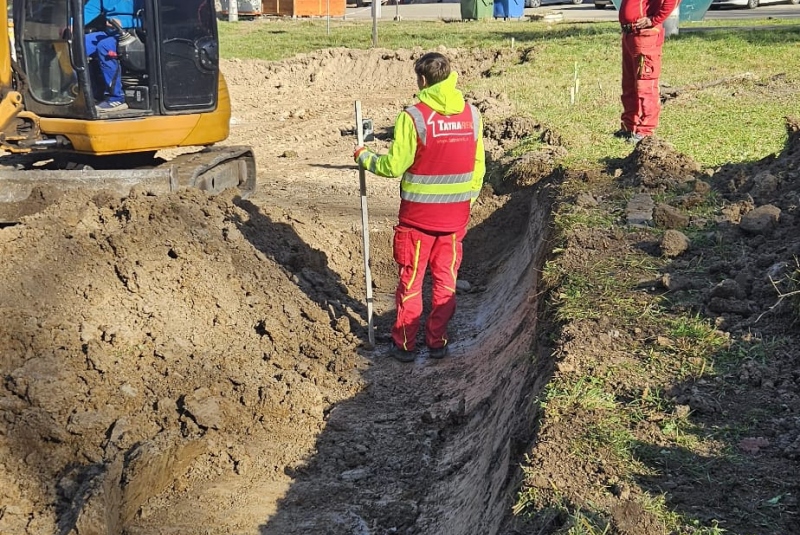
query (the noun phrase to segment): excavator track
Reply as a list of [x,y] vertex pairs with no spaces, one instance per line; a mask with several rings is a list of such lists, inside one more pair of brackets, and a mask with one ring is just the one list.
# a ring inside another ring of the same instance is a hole
[[85,166],[81,169],[60,169],[56,170],[32,168],[20,169],[4,168],[0,160],[0,224],[18,223],[21,218],[38,212],[62,198],[71,191],[82,190],[98,191],[106,190],[125,197],[135,185],[157,196],[185,188],[197,188],[215,195],[229,188],[238,188],[242,198],[246,198],[256,190],[256,166],[251,147],[241,146],[212,146],[197,152],[184,154],[156,166],[132,169],[95,169]]

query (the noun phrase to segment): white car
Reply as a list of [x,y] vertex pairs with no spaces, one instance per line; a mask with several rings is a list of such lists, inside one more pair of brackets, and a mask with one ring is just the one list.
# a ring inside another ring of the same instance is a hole
[[749,9],[754,9],[761,5],[771,3],[789,3],[793,5],[799,4],[800,0],[712,0],[710,7],[711,9],[726,6],[731,6],[746,7]]

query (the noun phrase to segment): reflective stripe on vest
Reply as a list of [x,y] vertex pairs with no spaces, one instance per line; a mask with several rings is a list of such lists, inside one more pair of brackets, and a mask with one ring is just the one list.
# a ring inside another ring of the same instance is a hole
[[[476,108],[470,104],[465,110],[455,116],[444,116],[435,112],[429,106],[419,103],[406,109],[414,124],[418,139],[417,155],[422,155],[421,161],[416,161],[409,170],[404,173],[401,183],[401,199],[408,201],[426,203],[453,203],[469,201],[473,194],[471,190],[474,168],[474,161],[480,125],[480,117]],[[447,166],[463,172],[430,174],[418,172],[426,167],[426,153],[435,153],[441,150],[441,142],[446,140],[448,153]]]

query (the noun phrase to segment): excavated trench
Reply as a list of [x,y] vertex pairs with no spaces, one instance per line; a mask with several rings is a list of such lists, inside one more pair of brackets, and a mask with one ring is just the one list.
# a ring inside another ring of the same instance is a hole
[[[502,196],[487,189],[475,207],[461,275],[472,287],[460,295],[450,358],[432,362],[424,352],[408,366],[386,356],[395,275],[390,240],[398,203],[396,183],[369,178],[370,234],[378,348],[368,349],[357,181],[350,160],[352,141],[345,136],[352,108],[350,97],[365,82],[341,72],[368,71],[375,99],[363,102],[376,121],[379,150],[388,147],[390,127],[399,106],[412,95],[414,52],[333,50],[282,63],[232,62],[224,64],[235,110],[231,143],[252,145],[259,160],[259,192],[245,202],[228,193],[211,198],[198,191],[151,197],[140,191],[125,199],[109,194],[75,195],[12,227],[0,228],[0,300],[5,320],[0,327],[0,412],[0,533],[188,533],[337,534],[434,533],[446,535],[495,534],[512,503],[519,457],[534,438],[537,397],[551,374],[550,355],[538,346],[539,276],[547,254],[551,204],[547,173],[517,180],[527,185]],[[503,59],[483,51],[450,51],[459,70],[480,73]],[[509,107],[500,100],[477,94],[488,124],[508,124]],[[494,133],[488,145],[494,165],[501,165],[503,135]]]
[[[489,219],[483,222],[486,227],[472,229],[479,237],[467,240],[466,249],[477,248],[486,237],[505,230],[516,235],[492,262],[488,279],[479,291],[459,296],[459,310],[452,326],[455,335],[450,358],[440,362],[429,360],[423,353],[412,366],[393,363],[381,347],[370,356],[375,365],[364,375],[369,388],[332,409],[312,459],[305,465],[261,533],[387,533],[494,534],[509,513],[517,480],[520,456],[533,439],[538,396],[550,375],[550,357],[537,346],[539,305],[537,288],[543,262],[549,251],[547,238],[551,209],[546,188],[524,196],[531,209],[522,228],[511,229]],[[340,471],[340,461],[349,451],[363,452],[350,469]],[[378,287],[378,300],[389,301],[391,287]],[[391,311],[378,320],[388,329]],[[506,210],[520,210],[518,202]]]

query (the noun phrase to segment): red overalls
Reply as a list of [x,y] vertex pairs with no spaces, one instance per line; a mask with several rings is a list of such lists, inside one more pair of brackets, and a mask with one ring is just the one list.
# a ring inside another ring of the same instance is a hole
[[[619,12],[619,20],[622,26],[622,93],[621,98],[623,109],[621,120],[622,128],[630,132],[647,136],[652,134],[658,125],[661,106],[660,102],[659,79],[661,70],[662,48],[664,41],[664,32],[663,23],[678,4],[678,0],[622,0]],[[632,28],[632,24],[646,16],[651,19],[653,27],[639,30]]]
[[398,224],[395,228],[393,247],[394,258],[399,267],[399,281],[396,291],[396,320],[392,330],[392,339],[397,346],[408,351],[414,350],[421,316],[423,310],[422,289],[426,268],[430,266],[432,282],[432,302],[425,328],[425,344],[431,348],[442,348],[448,343],[447,326],[456,309],[456,280],[462,257],[462,244],[469,218],[472,176],[474,171],[479,119],[478,111],[468,104],[460,114],[446,116],[438,113],[421,102],[404,110],[413,118],[417,135],[417,146],[414,163],[404,174],[401,183],[401,201]]

